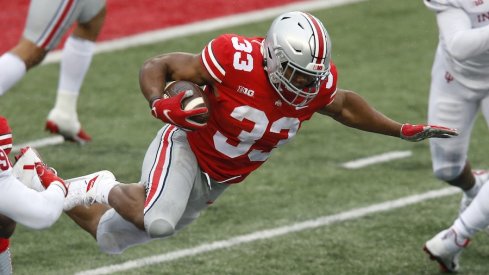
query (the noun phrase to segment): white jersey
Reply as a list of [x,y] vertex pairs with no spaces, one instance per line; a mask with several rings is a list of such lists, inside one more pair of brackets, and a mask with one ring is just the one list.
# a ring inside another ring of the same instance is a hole
[[446,70],[459,82],[463,85],[471,89],[480,90],[489,88],[489,1],[485,0],[423,0],[426,6],[437,13],[437,21],[440,33],[437,58],[443,58],[446,65]]
[[49,227],[58,219],[62,212],[64,200],[64,191],[58,187],[54,185],[42,192],[38,192],[27,187],[13,176],[11,164],[5,152],[0,147],[0,214],[6,216],[19,223],[34,229],[40,229]]

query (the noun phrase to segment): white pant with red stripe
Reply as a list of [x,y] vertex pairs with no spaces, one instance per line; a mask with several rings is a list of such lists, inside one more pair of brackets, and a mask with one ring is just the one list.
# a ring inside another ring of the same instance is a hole
[[56,47],[65,33],[66,33],[74,22],[86,23],[96,16],[105,5],[105,0],[31,0],[26,25],[23,36],[45,50],[50,50]]
[[171,125],[166,125],[158,133],[147,150],[142,168],[141,183],[145,185],[146,195],[144,214],[144,222],[146,231],[141,231],[131,223],[126,221],[112,209],[108,211],[102,216],[97,229],[97,241],[102,251],[112,254],[120,253],[128,247],[155,239],[168,237],[192,222],[200,215],[201,211],[205,209],[221,195],[228,185],[218,183],[209,178],[200,170],[195,157],[188,143],[185,131]]

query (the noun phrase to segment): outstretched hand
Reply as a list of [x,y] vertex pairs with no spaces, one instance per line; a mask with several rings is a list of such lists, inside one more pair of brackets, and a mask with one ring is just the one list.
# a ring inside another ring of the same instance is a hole
[[41,182],[45,189],[52,185],[55,185],[62,189],[66,197],[68,191],[66,190],[68,189],[64,181],[59,177],[58,177],[53,169],[49,167],[45,164],[41,162],[36,162],[35,164],[35,168]]
[[402,125],[401,130],[400,137],[406,140],[416,142],[429,138],[449,138],[458,135],[458,130],[441,126],[431,125],[423,125],[425,124],[414,125],[406,123]]

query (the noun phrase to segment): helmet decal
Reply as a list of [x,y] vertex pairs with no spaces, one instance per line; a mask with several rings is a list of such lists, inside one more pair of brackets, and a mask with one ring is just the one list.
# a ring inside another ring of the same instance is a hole
[[326,59],[327,50],[326,52],[327,47],[326,46],[325,35],[323,30],[318,22],[316,18],[315,18],[311,15],[307,13],[303,13],[311,26],[312,29],[314,33],[313,38],[313,39],[317,40],[312,44],[315,46],[314,53],[312,61],[312,63],[321,64],[323,64],[325,57]]

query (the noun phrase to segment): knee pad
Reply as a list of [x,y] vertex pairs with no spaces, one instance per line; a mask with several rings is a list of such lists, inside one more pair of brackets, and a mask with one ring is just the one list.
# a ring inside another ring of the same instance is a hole
[[108,254],[121,254],[125,249],[138,244],[149,242],[151,239],[145,231],[139,229],[133,224],[124,219],[113,209],[109,209],[101,218],[98,226],[96,239],[101,251]]
[[171,236],[175,233],[175,226],[170,223],[164,219],[158,218],[160,219],[155,219],[148,223],[149,224],[144,224],[147,232],[151,238],[163,238]]
[[434,175],[439,179],[445,181],[450,181],[458,177],[461,173],[464,167],[462,166],[455,165],[451,166],[440,168],[434,170]]

